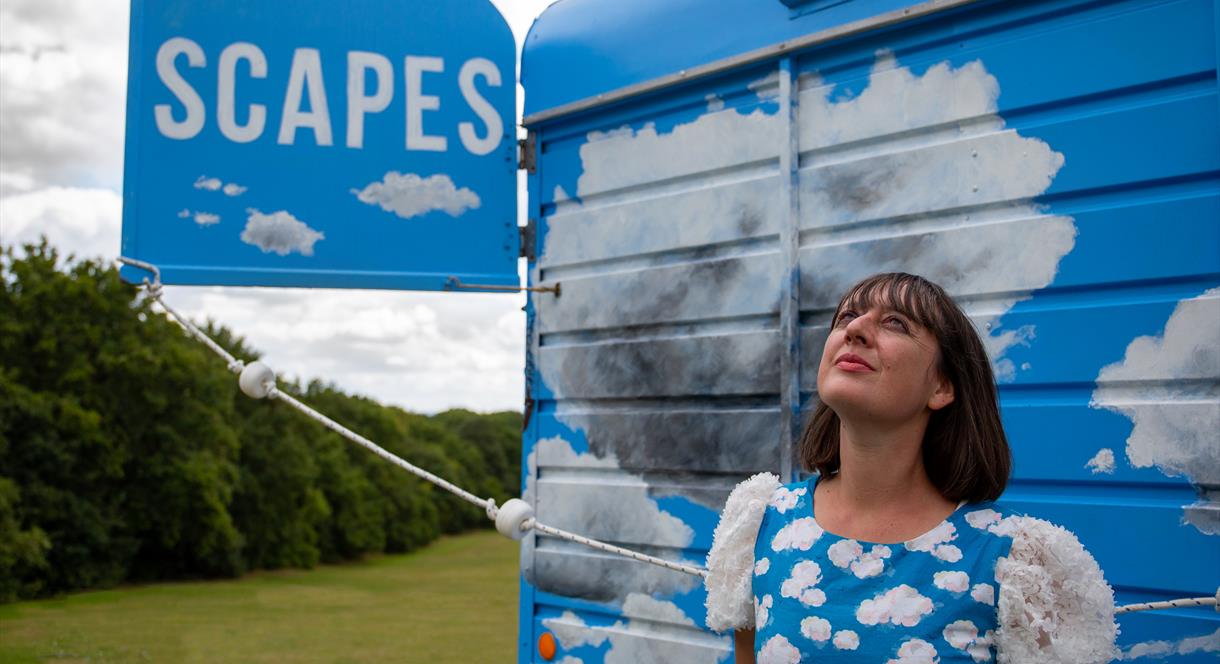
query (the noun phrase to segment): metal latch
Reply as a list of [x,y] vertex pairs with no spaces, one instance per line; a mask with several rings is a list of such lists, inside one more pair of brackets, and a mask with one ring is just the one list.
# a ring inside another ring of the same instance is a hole
[[532,131],[528,131],[526,139],[518,139],[519,157],[518,169],[525,170],[530,174],[536,173],[536,134]]

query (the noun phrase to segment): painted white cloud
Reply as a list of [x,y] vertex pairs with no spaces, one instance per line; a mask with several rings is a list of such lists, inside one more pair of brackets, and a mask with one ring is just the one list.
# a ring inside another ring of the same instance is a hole
[[[657,599],[641,593],[633,593],[628,595],[622,606],[623,617],[609,625],[591,626],[573,611],[565,611],[559,618],[543,619],[543,625],[554,633],[563,649],[570,649],[586,646],[600,647],[609,640],[610,646],[602,660],[607,664],[634,664],[638,662],[656,662],[685,661],[715,663],[728,649],[728,637],[709,639],[703,648],[693,648],[683,640],[648,638],[656,635],[657,624],[668,625],[670,630],[675,626],[697,630],[695,622],[671,601]],[[702,633],[695,638],[705,638]]]
[[221,189],[224,183],[219,178],[211,177],[204,175],[200,175],[194,183],[194,188],[209,191],[217,191]]
[[[644,542],[677,549],[687,548],[693,539],[695,531],[679,518],[659,508],[657,501],[649,493],[649,486],[641,476],[619,470],[619,463],[613,456],[599,457],[591,453],[577,453],[567,441],[560,437],[550,437],[537,442],[526,459],[528,473],[523,500],[538,507],[537,517],[547,524],[596,538]],[[598,569],[599,588],[611,595],[625,598],[631,594],[686,591],[697,583],[696,578],[652,565],[606,566]],[[540,486],[537,477],[548,468],[587,468],[613,474],[616,481],[593,484]],[[571,559],[571,567],[548,569],[543,573],[569,575],[589,574],[589,561]],[[552,491],[544,501],[540,491]]]
[[193,220],[197,225],[204,226],[213,225],[220,222],[220,216],[216,214],[212,213],[198,211],[193,214]]
[[801,659],[799,651],[783,635],[773,635],[763,646],[758,653],[758,664],[799,664]]
[[793,566],[790,577],[781,583],[781,596],[797,599],[806,607],[820,607],[826,602],[826,595],[821,589],[814,587],[822,580],[821,567],[814,561],[799,561]]
[[247,223],[241,235],[241,241],[257,247],[265,253],[273,252],[283,257],[291,253],[298,253],[304,256],[312,256],[315,243],[325,238],[324,234],[311,228],[305,223],[297,219],[289,212],[282,210],[267,214],[254,209],[249,209]]
[[1113,474],[1115,470],[1115,458],[1114,451],[1109,448],[1102,448],[1092,457],[1086,462],[1085,467],[1089,469],[1095,474]]
[[770,568],[770,559],[765,557],[756,561],[754,567],[754,575],[759,576],[766,574]]
[[957,538],[955,525],[948,521],[944,521],[932,530],[914,539],[904,543],[905,548],[912,551],[928,552],[937,558],[949,562],[958,562],[962,557],[962,553],[958,547],[949,543]]
[[231,182],[225,184],[222,189],[223,193],[228,196],[233,197],[238,196],[248,190],[248,187],[242,186]]
[[1212,399],[1198,397],[1190,388],[1169,383],[1140,387],[1138,399],[1133,399],[1128,386],[1134,382],[1154,380],[1196,379],[1215,380],[1220,373],[1220,288],[1213,288],[1199,296],[1180,301],[1168,319],[1161,335],[1136,337],[1127,347],[1123,359],[1100,369],[1091,405],[1122,414],[1133,422],[1133,429],[1126,442],[1127,463],[1136,468],[1155,467],[1167,476],[1188,478],[1200,492],[1202,500],[1185,508],[1185,519],[1205,534],[1220,534],[1220,491],[1207,488],[1220,486],[1220,410]]
[[774,552],[781,552],[792,549],[806,551],[825,533],[812,517],[804,517],[792,521],[781,528],[772,539],[771,547]]
[[855,540],[848,539],[839,541],[829,547],[828,554],[833,564],[842,569],[849,569],[858,578],[867,578],[880,575],[884,570],[884,560],[889,558],[893,553],[887,545],[873,545],[866,554],[861,544]]
[[756,629],[762,629],[768,625],[770,616],[770,610],[774,602],[774,597],[768,594],[760,598],[755,596],[754,600]]
[[967,573],[960,571],[939,571],[934,573],[934,578],[933,582],[935,587],[954,593],[964,593],[969,587],[969,578]]
[[992,585],[985,583],[980,583],[973,586],[971,590],[971,597],[977,602],[993,606],[995,603],[995,590]]
[[352,193],[363,203],[380,206],[384,210],[406,219],[439,210],[456,217],[471,209],[480,208],[480,197],[470,188],[457,188],[448,175],[438,174],[423,178],[413,173],[402,174],[394,170],[386,173],[381,181],[370,183],[361,190],[351,189]]
[[916,638],[905,641],[898,650],[897,658],[888,660],[887,664],[937,664],[939,660],[938,653],[931,643]]
[[1123,661],[1146,659],[1162,659],[1175,655],[1187,655],[1199,653],[1220,653],[1220,627],[1213,632],[1195,637],[1189,637],[1175,641],[1167,641],[1163,640],[1140,642],[1122,649],[1118,659]]
[[844,650],[856,650],[860,642],[858,634],[851,630],[840,630],[834,634],[832,642],[837,649]]
[[911,627],[919,623],[923,616],[933,613],[933,604],[930,599],[922,595],[914,588],[906,584],[902,584],[861,603],[856,612],[856,619],[863,625],[890,624]]
[[798,504],[800,497],[807,493],[807,487],[802,487],[791,490],[785,487],[781,486],[773,494],[770,501],[770,505],[776,509],[780,514],[784,514],[788,510],[793,508]]
[[908,217],[984,203],[1001,205],[986,212],[967,212],[944,219],[938,232],[899,238],[903,251],[894,251],[893,244],[866,242],[827,247],[813,254],[826,297],[836,297],[856,280],[875,272],[899,270],[922,274],[954,293],[1005,293],[972,312],[1001,380],[1011,380],[1018,369],[1003,354],[1013,346],[1032,342],[1033,327],[1003,330],[994,325],[1012,306],[1053,281],[1060,261],[1074,246],[1076,231],[1072,218],[1044,215],[1031,199],[1045,192],[1064,163],[1063,156],[1038,139],[1020,136],[997,114],[1000,83],[978,60],[955,68],[946,63],[935,64],[918,76],[886,54],[877,59],[865,89],[846,101],[835,97],[835,88],[813,76],[800,97],[800,149],[848,145],[865,139],[932,127],[953,126],[954,136],[921,141],[919,136],[879,149],[860,147],[821,166],[815,156],[801,174],[803,224],[814,227],[837,226],[861,221]]
[[832,630],[830,623],[825,619],[815,616],[810,616],[803,619],[800,624],[800,630],[802,635],[811,640],[817,642],[824,642],[830,639]]

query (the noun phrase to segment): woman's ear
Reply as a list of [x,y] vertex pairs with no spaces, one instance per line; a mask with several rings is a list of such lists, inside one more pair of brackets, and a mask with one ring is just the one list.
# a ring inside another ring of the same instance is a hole
[[939,372],[938,372],[937,382],[933,392],[928,401],[928,408],[934,411],[942,409],[951,404],[955,399],[955,389],[953,384],[949,379]]

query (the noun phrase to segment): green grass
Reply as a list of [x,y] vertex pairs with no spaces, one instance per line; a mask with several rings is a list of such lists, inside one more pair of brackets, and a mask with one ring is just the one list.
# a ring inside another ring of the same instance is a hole
[[516,659],[517,567],[518,545],[490,530],[442,539],[419,552],[315,569],[253,573],[237,580],[157,584],[83,593],[62,598],[0,605],[0,662],[510,662]]

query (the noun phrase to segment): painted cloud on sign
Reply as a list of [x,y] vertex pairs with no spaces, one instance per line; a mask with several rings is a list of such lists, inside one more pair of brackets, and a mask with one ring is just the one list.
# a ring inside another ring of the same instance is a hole
[[194,188],[210,191],[216,191],[221,189],[223,185],[222,181],[217,178],[200,175],[194,183]]
[[406,219],[440,210],[456,218],[470,209],[480,208],[480,200],[477,194],[469,188],[457,188],[448,175],[438,174],[423,178],[413,173],[401,174],[395,170],[386,173],[381,181],[371,183],[360,190],[354,189],[350,190],[361,202],[371,205],[378,205],[384,210]]
[[312,256],[314,243],[325,238],[324,234],[311,228],[288,212],[283,210],[267,214],[254,209],[247,209],[249,216],[241,237],[242,241],[257,247],[265,253],[273,252],[283,257],[292,253],[298,253],[304,256]]
[[[1179,380],[1196,382],[1216,379],[1220,372],[1220,288],[1214,288],[1194,298],[1182,300],[1171,314],[1161,335],[1137,337],[1129,344],[1121,361],[1101,368],[1091,405],[1119,413],[1131,420],[1134,426],[1126,444],[1126,457],[1131,466],[1137,468],[1155,467],[1167,476],[1188,478],[1200,494],[1200,501],[1185,507],[1185,519],[1205,534],[1220,534],[1220,483],[1220,409],[1188,382],[1176,384],[1167,381]],[[1166,381],[1140,387],[1139,399],[1132,399],[1127,385],[1138,381]]]
[[221,218],[217,214],[199,211],[192,212],[190,209],[184,209],[177,213],[177,218],[188,219],[192,219],[198,226],[208,226],[213,225],[219,222]]

